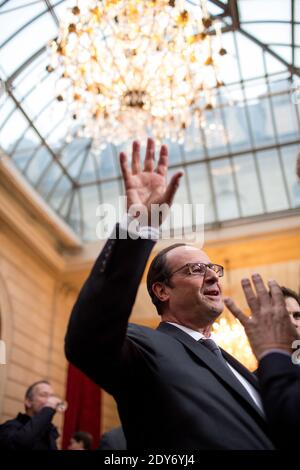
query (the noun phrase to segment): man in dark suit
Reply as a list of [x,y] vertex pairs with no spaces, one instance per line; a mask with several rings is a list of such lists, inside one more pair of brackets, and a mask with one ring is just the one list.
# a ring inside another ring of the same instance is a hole
[[[182,244],[173,245],[159,253],[151,263],[147,281],[149,292],[162,320],[157,330],[127,323],[134,303],[138,287],[149,256],[155,243],[151,238],[157,237],[157,227],[153,227],[153,218],[147,218],[139,232],[139,237],[131,236],[123,221],[116,231],[116,236],[109,239],[94,266],[90,275],[82,289],[73,309],[66,337],[65,350],[67,358],[115,398],[129,449],[272,449],[273,445],[269,437],[256,379],[245,367],[224,351],[220,350],[210,337],[211,326],[223,310],[220,279],[223,274],[223,267],[212,263],[206,253],[193,247]],[[176,173],[166,187],[166,177],[168,162],[167,146],[162,146],[157,167],[154,172],[154,142],[148,138],[144,170],[140,167],[140,148],[137,142],[133,142],[132,169],[128,168],[126,155],[121,152],[120,159],[127,197],[128,212],[134,204],[137,211],[149,214],[153,204],[171,204],[182,173]]]
[[251,277],[255,288],[254,292],[249,279],[242,279],[242,285],[246,299],[252,314],[249,318],[235,305],[232,299],[225,299],[225,303],[231,312],[240,320],[244,327],[254,353],[259,361],[259,365],[257,373],[261,387],[261,394],[266,414],[274,440],[279,448],[288,449],[298,448],[300,434],[300,352],[294,349],[300,345],[299,326],[294,317],[290,318],[291,314],[300,311],[299,303],[291,301],[297,299],[292,291],[282,288],[274,281],[269,281],[269,293],[259,274],[255,274]]

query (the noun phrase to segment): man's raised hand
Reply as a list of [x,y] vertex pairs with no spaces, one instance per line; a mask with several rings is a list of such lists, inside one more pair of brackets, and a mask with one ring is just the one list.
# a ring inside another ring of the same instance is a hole
[[165,204],[171,206],[176,192],[178,188],[180,179],[183,174],[182,170],[175,173],[168,184],[166,180],[168,167],[168,149],[166,145],[162,145],[160,150],[159,159],[155,167],[155,143],[153,139],[148,138],[144,163],[144,167],[141,166],[140,149],[140,142],[134,141],[132,145],[132,156],[131,169],[129,168],[127,156],[124,152],[120,152],[120,162],[122,174],[124,181],[127,199],[127,210],[134,206],[136,211],[138,207],[142,207],[144,212],[147,211],[149,223],[151,219],[151,208],[153,204],[160,205]]

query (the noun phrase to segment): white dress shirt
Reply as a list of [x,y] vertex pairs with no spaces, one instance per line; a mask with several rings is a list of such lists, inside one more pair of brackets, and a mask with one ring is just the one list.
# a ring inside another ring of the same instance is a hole
[[154,241],[158,241],[160,235],[159,228],[151,226],[140,226],[139,221],[130,215],[131,214],[125,213],[120,223],[120,228],[126,231],[135,238],[140,237],[140,238],[149,239]]

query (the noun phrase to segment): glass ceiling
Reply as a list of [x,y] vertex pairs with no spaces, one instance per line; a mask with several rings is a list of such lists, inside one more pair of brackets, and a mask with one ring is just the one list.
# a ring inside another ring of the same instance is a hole
[[[171,161],[170,175],[179,168],[184,168],[185,176],[177,196],[177,203],[205,203],[205,220],[208,226],[219,226],[232,221],[240,224],[242,218],[293,211],[300,206],[300,188],[295,172],[296,159],[300,144],[300,0],[255,0],[223,1],[215,0],[209,2],[210,13],[221,18],[224,30],[223,41],[228,52],[227,65],[221,74],[226,86],[218,89],[216,107],[211,111],[205,111],[206,126],[200,129],[190,128],[184,146],[169,142]],[[75,0],[0,0],[0,76],[5,90],[0,97],[0,146],[32,185],[58,214],[86,241],[96,239],[96,206],[100,203],[116,203],[123,191],[118,162],[119,148],[112,145],[95,150],[88,139],[77,137],[70,141],[67,128],[65,103],[56,100],[55,83],[57,75],[47,73],[48,57],[46,46],[57,34],[59,22],[66,10],[76,4]]]

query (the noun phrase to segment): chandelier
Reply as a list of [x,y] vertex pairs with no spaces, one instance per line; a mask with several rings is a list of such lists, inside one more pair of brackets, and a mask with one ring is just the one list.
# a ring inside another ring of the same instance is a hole
[[252,371],[257,368],[257,362],[253,354],[248,340],[243,327],[237,320],[229,318],[230,320],[223,315],[218,322],[213,323],[213,331],[212,329],[213,336],[219,346],[223,348],[229,353],[239,360],[242,364]]
[[101,146],[111,143],[117,145],[137,137],[142,140],[151,135],[160,142],[164,139],[183,143],[187,127],[193,125],[199,127],[203,119],[203,110],[213,109],[215,89],[223,85],[220,74],[221,61],[226,52],[222,45],[221,22],[210,17],[206,0],[201,0],[197,4],[186,1],[166,0],[81,0],[71,8],[60,25],[58,37],[50,45],[50,62],[46,69],[50,72],[56,71],[59,75],[56,87],[57,100],[66,102],[70,128],[73,135],[88,137]]

